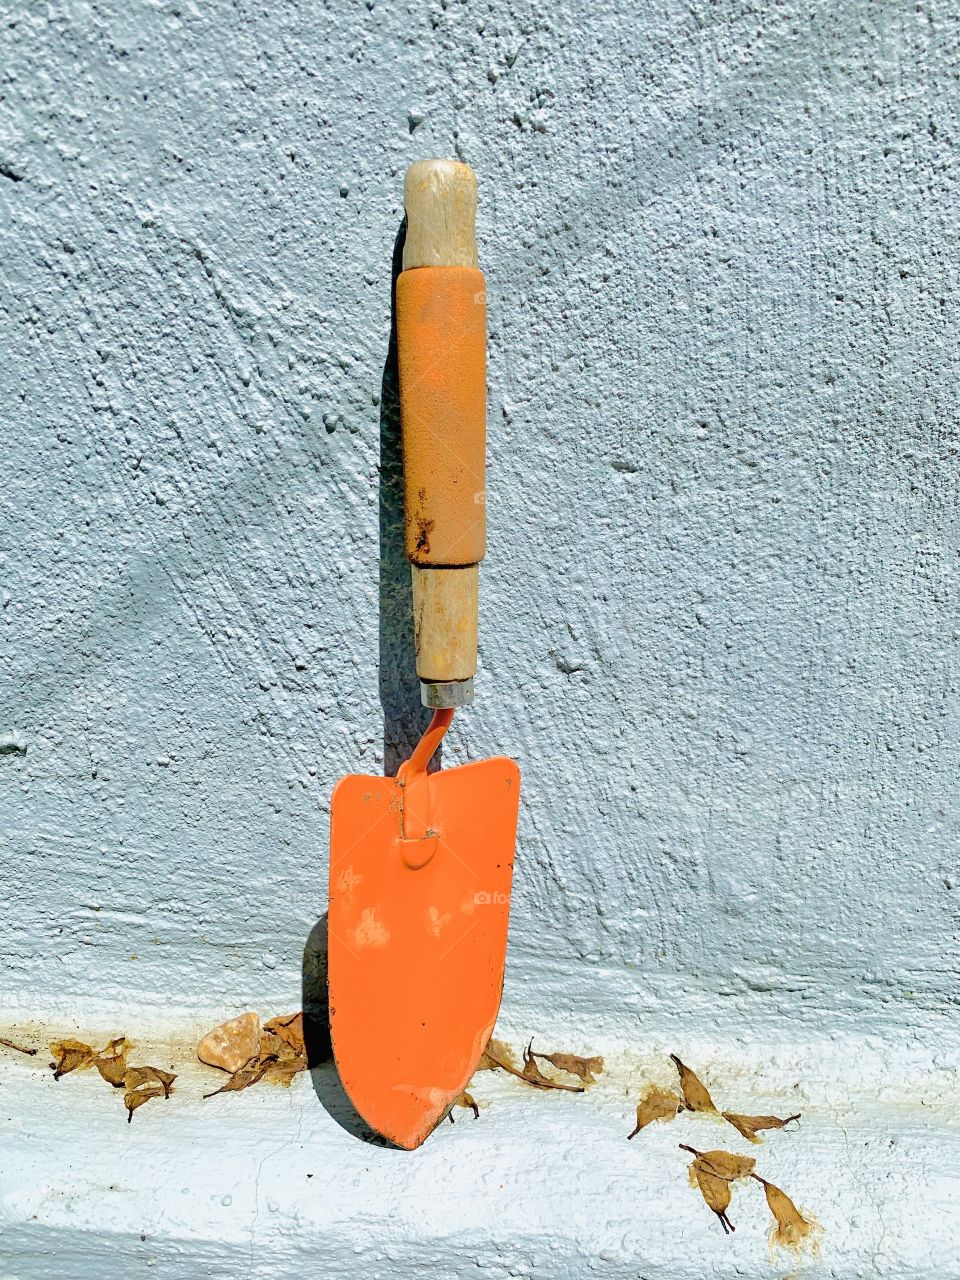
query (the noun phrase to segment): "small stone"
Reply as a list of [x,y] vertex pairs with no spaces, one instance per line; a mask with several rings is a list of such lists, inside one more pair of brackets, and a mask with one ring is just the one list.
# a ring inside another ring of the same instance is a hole
[[198,1044],[197,1055],[200,1061],[233,1074],[260,1052],[260,1018],[255,1012],[248,1012],[218,1026],[205,1035]]

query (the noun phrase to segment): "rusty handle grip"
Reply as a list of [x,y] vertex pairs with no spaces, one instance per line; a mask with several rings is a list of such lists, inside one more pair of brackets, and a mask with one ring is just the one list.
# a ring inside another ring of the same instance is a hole
[[395,285],[405,508],[405,550],[412,567],[415,635],[422,700],[431,707],[454,707],[470,701],[477,662],[478,565],[485,552],[485,378],[486,304],[484,277],[477,267],[475,231],[476,179],[470,167],[453,161],[431,160],[412,164],[405,177],[406,234],[402,270]]
[[460,567],[479,563],[485,553],[485,354],[486,312],[483,274],[474,268],[435,266],[404,270],[397,279],[396,302],[405,499],[405,553],[412,564],[421,566]]

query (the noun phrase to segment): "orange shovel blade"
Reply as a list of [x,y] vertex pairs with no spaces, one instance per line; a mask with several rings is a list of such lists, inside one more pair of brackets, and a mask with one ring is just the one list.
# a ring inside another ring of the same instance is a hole
[[[519,768],[508,758],[496,758],[425,775],[414,814],[412,796],[393,778],[353,775],[341,779],[332,796],[328,931],[330,1019],[335,1059],[343,1085],[357,1111],[372,1127],[402,1148],[413,1149],[423,1142],[470,1080],[493,1030],[501,999],[519,797]],[[419,839],[403,838],[401,818],[403,803],[408,807],[403,829],[423,832]]]

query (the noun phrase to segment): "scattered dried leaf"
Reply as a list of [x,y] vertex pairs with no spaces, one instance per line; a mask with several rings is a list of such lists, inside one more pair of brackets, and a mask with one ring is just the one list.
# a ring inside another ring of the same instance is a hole
[[701,1152],[685,1144],[679,1144],[680,1148],[696,1156],[689,1169],[692,1184],[698,1186],[708,1207],[717,1215],[726,1234],[736,1230],[725,1213],[730,1203],[730,1183],[753,1175],[755,1163],[753,1158],[719,1150]]
[[289,1041],[271,1033],[263,1035],[259,1057],[266,1065],[265,1075],[271,1080],[289,1087],[295,1075],[306,1069],[308,1064],[305,1047],[301,1044],[299,1050]]
[[524,1053],[524,1065],[521,1072],[521,1078],[538,1087],[548,1088],[552,1085],[550,1079],[541,1072],[533,1055],[526,1049]]
[[699,1189],[707,1205],[717,1216],[726,1234],[733,1233],[735,1229],[726,1212],[731,1202],[731,1185],[729,1181],[719,1177],[698,1166],[696,1160],[691,1166],[691,1180]]
[[126,1073],[124,1082],[127,1088],[134,1088],[146,1084],[157,1084],[161,1086],[165,1097],[169,1097],[172,1085],[176,1078],[176,1074],[148,1065],[137,1067],[129,1067]]
[[491,1039],[488,1043],[476,1070],[485,1070],[504,1069],[509,1071],[517,1069],[516,1059],[513,1051],[510,1046],[499,1040]]
[[694,1072],[675,1055],[671,1054],[671,1058],[678,1070],[685,1109],[695,1112],[706,1112],[713,1113],[717,1110],[707,1089]]
[[748,1116],[723,1111],[722,1116],[727,1121],[750,1142],[761,1145],[762,1139],[756,1135],[759,1130],[781,1129],[791,1122],[800,1120],[801,1112],[784,1118],[769,1115],[757,1116]]
[[146,1102],[155,1098],[169,1098],[172,1086],[176,1078],[175,1074],[147,1065],[147,1066],[127,1068],[124,1078],[125,1091],[124,1100],[128,1114],[128,1123],[132,1122],[133,1111]]
[[263,1030],[266,1035],[275,1037],[282,1041],[297,1055],[306,1059],[302,1010],[288,1015],[282,1015],[275,1017],[264,1024]]
[[727,1181],[734,1181],[751,1176],[755,1166],[755,1158],[715,1149],[707,1152],[698,1152],[693,1148],[681,1144],[681,1148],[695,1154],[701,1166],[708,1172]]
[[23,1046],[11,1040],[0,1037],[0,1045],[29,1056],[35,1056],[37,1053],[37,1049]]
[[[475,1119],[479,1119],[479,1107],[472,1096],[468,1092],[464,1091],[455,1098],[452,1106],[457,1106],[472,1110]],[[451,1108],[449,1115],[450,1122],[454,1124],[454,1119]]]
[[604,1068],[604,1059],[599,1056],[586,1058],[571,1054],[558,1052],[552,1053],[533,1052],[531,1040],[531,1052],[535,1058],[540,1058],[550,1063],[557,1069],[576,1076],[586,1085],[595,1083],[595,1075],[601,1073]]
[[816,1229],[817,1224],[804,1218],[786,1193],[754,1173],[753,1177],[763,1185],[767,1203],[775,1219],[775,1225],[771,1233],[771,1243],[794,1249],[802,1248],[809,1240]]
[[125,1077],[127,1070],[127,1056],[131,1047],[126,1038],[121,1036],[111,1041],[95,1058],[95,1064],[102,1078],[114,1087],[119,1088],[124,1087]]
[[585,1091],[584,1085],[568,1085],[555,1080],[543,1074],[537,1064],[535,1055],[532,1050],[532,1039],[524,1051],[524,1066],[519,1076],[536,1087],[541,1088],[581,1093]]
[[541,1072],[535,1060],[539,1056],[549,1056],[534,1054],[532,1050],[532,1040],[523,1052],[523,1068],[518,1070],[512,1050],[501,1042],[491,1040],[488,1044],[477,1070],[501,1069],[533,1086],[538,1088],[581,1093],[585,1091],[584,1086],[566,1084],[552,1079]]
[[297,1074],[306,1069],[306,1062],[302,1060],[289,1060],[284,1062],[276,1061],[267,1063],[263,1078],[288,1088]]
[[276,1059],[273,1055],[258,1054],[231,1075],[227,1082],[218,1089],[204,1095],[205,1099],[226,1092],[243,1090],[259,1082]]
[[240,1070],[260,1051],[260,1018],[255,1012],[248,1012],[225,1022],[214,1028],[201,1039],[197,1047],[197,1057],[204,1063],[232,1073]]
[[682,1099],[673,1091],[661,1089],[658,1085],[650,1085],[642,1096],[637,1108],[637,1123],[635,1128],[627,1137],[631,1139],[649,1124],[656,1121],[673,1119],[683,1107]]
[[55,1042],[49,1047],[55,1060],[51,1064],[54,1071],[54,1079],[58,1079],[64,1075],[89,1066],[95,1059],[97,1055],[90,1045],[71,1039]]
[[133,1111],[151,1099],[165,1096],[163,1088],[159,1083],[155,1082],[134,1089],[125,1090],[124,1102],[127,1109],[128,1123],[132,1123]]

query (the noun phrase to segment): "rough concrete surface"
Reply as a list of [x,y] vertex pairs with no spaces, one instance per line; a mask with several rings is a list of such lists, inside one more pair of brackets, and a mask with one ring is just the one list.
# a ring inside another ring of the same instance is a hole
[[[863,1053],[857,1074],[826,1040],[809,1052],[739,1044],[732,1055],[703,1044],[690,1049],[713,1059],[706,1078],[717,1099],[803,1116],[799,1131],[769,1134],[762,1146],[749,1146],[717,1117],[687,1114],[645,1130],[630,1143],[638,1079],[676,1082],[664,1043],[654,1043],[614,1064],[584,1096],[538,1092],[499,1074],[485,1073],[472,1085],[481,1117],[460,1110],[413,1154],[361,1141],[345,1112],[329,1102],[334,1075],[329,1063],[287,1090],[274,1086],[201,1100],[215,1072],[187,1064],[160,1045],[140,1045],[138,1055],[181,1071],[169,1101],[150,1102],[126,1125],[121,1099],[89,1071],[59,1080],[17,1059],[3,1075],[0,1256],[5,1280],[63,1277],[94,1280],[117,1273],[145,1277],[277,1280],[418,1277],[430,1280],[639,1280],[873,1280],[957,1280],[960,1254],[960,1138],[955,1101],[944,1096],[946,1076],[907,1051],[900,1061],[911,1073],[911,1097],[899,1097],[883,1085],[883,1064],[877,1052]],[[819,1254],[770,1247],[771,1218],[758,1183],[737,1184],[729,1212],[736,1233],[727,1236],[688,1180],[689,1155],[678,1144],[742,1151],[819,1224]]]
[[324,910],[329,791],[342,772],[393,769],[423,724],[413,677],[407,578],[400,548],[395,387],[389,363],[390,285],[405,165],[427,155],[459,155],[478,171],[480,257],[489,285],[489,553],[483,569],[479,698],[448,735],[447,763],[504,751],[520,760],[523,790],[505,1010],[530,1027],[567,1023],[626,1045],[673,1027],[791,1044],[822,1030],[880,1045],[894,1077],[903,1044],[942,1067],[959,1046],[957,533],[958,14],[946,0],[599,3],[250,3],[246,0],[4,3],[0,160],[4,435],[0,711],[3,1001],[8,1022],[135,1008],[141,1022],[182,1011],[297,1007],[304,944]]

